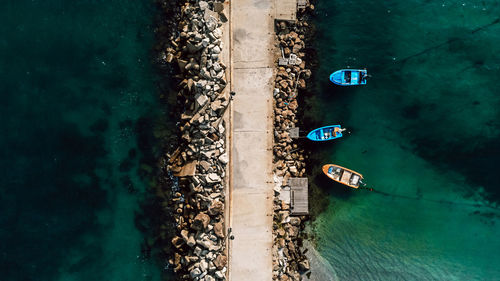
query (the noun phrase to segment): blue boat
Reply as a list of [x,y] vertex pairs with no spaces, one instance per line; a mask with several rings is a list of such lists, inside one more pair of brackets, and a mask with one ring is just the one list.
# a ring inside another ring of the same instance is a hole
[[366,84],[367,73],[367,69],[344,69],[336,71],[330,75],[330,81],[334,83],[335,84],[343,86],[349,86],[362,85]]
[[342,137],[342,132],[346,129],[342,129],[340,125],[333,125],[331,126],[327,126],[319,128],[316,129],[310,132],[307,136],[307,138],[313,141],[326,141],[336,139]]

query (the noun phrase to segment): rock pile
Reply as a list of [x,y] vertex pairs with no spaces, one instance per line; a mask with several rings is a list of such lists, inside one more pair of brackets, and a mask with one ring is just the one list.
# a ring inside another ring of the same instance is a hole
[[226,166],[229,160],[226,150],[226,125],[223,117],[231,99],[230,95],[224,90],[226,85],[225,66],[221,59],[221,53],[223,48],[222,35],[222,21],[226,20],[223,9],[223,2],[214,0],[200,1],[186,1],[180,5],[177,32],[171,34],[160,55],[160,59],[178,66],[179,79],[177,99],[178,107],[183,108],[179,117],[179,126],[180,146],[169,155],[168,170],[178,177],[178,186],[174,190],[172,201],[177,232],[171,241],[175,251],[174,257],[168,261],[181,280],[195,280],[206,281],[225,280],[227,267],[225,222],[224,224]]
[[[275,189],[273,225],[273,280],[302,280],[302,275],[310,270],[309,262],[300,248],[302,244],[305,217],[296,217],[290,216],[290,203],[280,199],[281,186],[285,186],[290,177],[302,177],[306,175],[305,157],[304,150],[294,143],[290,135],[290,129],[295,127],[297,123],[298,105],[297,97],[299,91],[306,88],[306,81],[311,75],[311,71],[306,68],[305,54],[304,49],[306,45],[305,36],[310,31],[308,23],[302,17],[294,23],[282,21],[276,23],[277,37],[282,56],[277,63],[278,67],[275,79],[274,100],[274,174],[278,186]],[[300,9],[298,15],[303,15],[314,8],[311,4],[307,4],[305,9]]]

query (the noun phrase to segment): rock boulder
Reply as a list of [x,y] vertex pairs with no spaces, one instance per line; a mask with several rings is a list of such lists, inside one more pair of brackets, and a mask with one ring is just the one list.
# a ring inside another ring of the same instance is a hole
[[224,238],[225,235],[224,234],[223,224],[220,222],[214,224],[214,233],[217,237],[222,238]]
[[190,227],[196,230],[201,230],[205,229],[208,225],[210,221],[210,217],[207,214],[203,213],[199,213],[194,219]]
[[227,262],[227,257],[225,255],[221,254],[216,257],[216,258],[213,262],[216,267],[220,270],[222,269],[226,266]]
[[214,200],[210,206],[208,210],[208,213],[213,216],[215,216],[223,212],[224,206],[225,205],[221,202],[217,200]]

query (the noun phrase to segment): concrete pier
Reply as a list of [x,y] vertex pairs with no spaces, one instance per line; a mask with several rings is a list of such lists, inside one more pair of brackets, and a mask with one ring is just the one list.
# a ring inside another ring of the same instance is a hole
[[273,195],[272,174],[272,152],[273,132],[272,113],[274,57],[273,45],[275,5],[275,1],[243,0],[232,0],[230,6],[231,90],[236,93],[231,109],[232,144],[230,182],[230,226],[235,239],[229,241],[229,280],[237,281],[256,280],[272,280],[272,206]]

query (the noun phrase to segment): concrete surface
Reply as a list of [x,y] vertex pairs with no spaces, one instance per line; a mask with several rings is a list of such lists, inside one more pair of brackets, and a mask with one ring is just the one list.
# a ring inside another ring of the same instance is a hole
[[274,0],[275,2],[276,10],[276,14],[275,18],[281,20],[295,21],[296,19],[297,4],[297,0]]
[[274,23],[272,15],[274,15],[274,0],[233,0],[230,7],[231,53],[231,88],[236,94],[231,109],[232,142],[230,184],[230,224],[235,240],[229,240],[229,280],[235,281],[260,280],[272,280],[272,203],[273,195],[272,172],[272,107],[273,49]]

